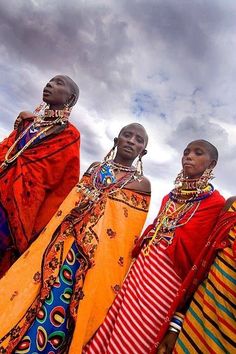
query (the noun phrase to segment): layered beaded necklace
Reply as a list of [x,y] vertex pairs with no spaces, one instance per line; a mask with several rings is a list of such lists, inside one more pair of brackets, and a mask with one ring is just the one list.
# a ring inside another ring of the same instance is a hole
[[[45,109],[45,103],[43,103],[35,110],[33,114],[35,117],[33,122],[21,133],[8,150],[5,155],[4,162],[0,165],[0,169],[4,170],[10,165],[30,146],[38,139],[43,136],[45,136],[45,133],[54,126],[60,124],[65,124],[68,122],[68,118],[70,114],[71,109],[66,107],[65,109],[61,110],[55,110]],[[19,149],[17,149],[18,144],[20,143],[21,139],[25,137],[28,132],[34,134],[28,141],[24,146]],[[15,153],[12,152],[15,150]],[[52,118],[54,119],[47,119]],[[40,128],[43,127],[43,129]]]
[[[96,170],[93,171],[92,176],[92,180],[93,186],[96,190],[100,190],[101,191],[111,186],[111,184],[116,184],[120,190],[122,188],[133,179],[135,174],[136,170],[133,166],[124,166],[120,164],[116,163],[112,160],[108,162],[103,162],[97,166]],[[116,178],[115,171],[121,172],[125,172],[125,174],[119,178]]]
[[[130,167],[115,163],[112,159],[109,161],[105,161],[101,163],[94,165],[90,171],[88,171],[91,175],[91,179],[92,183],[88,186],[82,183],[77,186],[78,191],[83,191],[87,199],[94,201],[106,190],[108,190],[108,193],[111,194],[123,188],[130,182],[135,179],[136,173],[136,169],[132,166]],[[118,178],[116,176],[115,171],[119,172],[125,172],[122,176]]]
[[[148,255],[152,244],[156,244],[164,240],[167,248],[173,241],[174,235],[176,229],[183,226],[189,222],[194,215],[198,209],[202,200],[208,197],[213,193],[214,189],[212,185],[208,184],[202,188],[191,189],[193,180],[186,180],[184,184],[183,183],[184,189],[181,184],[181,186],[177,186],[170,192],[168,201],[166,203],[163,209],[160,213],[155,221],[155,227],[148,233],[147,238],[149,239],[147,245],[143,249],[144,255]],[[189,213],[188,217],[182,223],[181,221],[187,214]]]

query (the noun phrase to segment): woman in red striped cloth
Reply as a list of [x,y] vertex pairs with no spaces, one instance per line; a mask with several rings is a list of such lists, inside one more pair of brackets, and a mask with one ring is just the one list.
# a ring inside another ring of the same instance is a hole
[[191,283],[196,283],[195,271],[198,267],[199,257],[206,244],[220,212],[224,204],[224,198],[213,187],[209,182],[212,177],[212,170],[216,165],[218,157],[218,151],[212,144],[204,140],[197,140],[192,142],[185,148],[182,159],[183,169],[175,181],[175,187],[163,200],[158,216],[146,230],[140,239],[133,253],[136,259],[127,276],[120,291],[108,312],[104,321],[94,336],[84,348],[83,354],[143,354],[156,352],[164,335],[168,330],[175,334],[183,316],[181,312],[189,299],[190,293],[186,291]]
[[[205,253],[205,262],[210,263],[214,260],[207,277],[198,288],[195,293],[185,317],[182,330],[178,338],[174,351],[175,354],[186,353],[192,354],[195,353],[208,353],[213,354],[236,353],[236,196],[228,198],[222,214],[211,236],[214,242],[210,248]],[[198,271],[200,274],[201,268]]]

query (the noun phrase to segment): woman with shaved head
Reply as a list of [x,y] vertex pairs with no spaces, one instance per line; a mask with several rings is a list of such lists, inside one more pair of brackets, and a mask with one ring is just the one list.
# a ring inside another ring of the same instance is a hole
[[[107,312],[120,288],[131,262],[131,253],[136,239],[141,232],[146,218],[150,199],[150,183],[142,174],[142,156],[146,154],[146,148],[148,137],[144,127],[135,123],[125,126],[114,140],[114,146],[102,162],[94,162],[84,175],[77,187],[73,189],[43,232],[0,281],[0,348],[7,353],[18,353],[22,351],[30,353],[81,353],[82,347],[95,332],[104,319]],[[137,157],[137,164],[132,164]]]
[[72,108],[77,101],[79,94],[79,89],[75,82],[67,76],[57,75],[48,82],[43,91],[43,103],[36,109],[34,113],[22,112],[16,120],[13,133],[0,144],[0,278],[13,263],[28,247],[46,225],[67,195],[79,179],[79,173],[80,133],[68,120]]

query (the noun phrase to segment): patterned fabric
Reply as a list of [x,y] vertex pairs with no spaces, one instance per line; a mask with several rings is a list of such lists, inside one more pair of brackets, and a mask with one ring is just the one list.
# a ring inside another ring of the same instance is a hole
[[15,248],[12,239],[7,217],[6,212],[0,202],[0,278],[8,269],[10,264],[12,264],[15,260],[17,255],[15,252]]
[[0,205],[0,259],[6,251],[8,247],[12,244],[11,241],[9,225],[8,224],[6,212],[4,210],[1,204]]
[[38,353],[47,353],[54,354],[61,353],[70,340],[73,328],[73,324],[70,320],[69,311],[70,300],[73,292],[73,286],[75,282],[75,276],[80,264],[78,252],[78,249],[75,242],[74,242],[62,266],[58,277],[55,282],[49,295],[38,312],[35,320],[32,325],[18,345],[14,352],[15,354]]
[[[71,340],[70,353],[79,353],[82,347],[94,333],[104,319],[106,313],[122,283],[131,261],[131,251],[135,240],[141,231],[147,215],[150,197],[130,190],[122,190],[112,185],[108,191],[114,192],[110,195],[107,191],[103,193],[93,201],[87,198],[87,191],[91,186],[91,176],[85,174],[78,187],[74,188],[46,228],[30,247],[10,269],[0,282],[0,298],[5,300],[0,303],[0,352],[12,353],[34,322],[41,310],[41,305],[45,303],[50,295],[52,287],[57,283],[57,279],[64,261],[73,243],[77,243],[80,266],[76,271],[73,292],[70,299],[70,315],[76,325]],[[9,321],[4,321],[7,315]]]
[[[25,251],[46,225],[52,217],[64,199],[79,180],[79,165],[80,135],[77,129],[73,125],[69,124],[59,132],[48,136],[27,149],[17,158],[17,160],[6,169],[0,172],[0,201],[8,216],[8,221],[12,235],[11,235],[15,250],[19,255]],[[10,136],[1,142],[0,147],[0,164],[4,161],[5,155],[14,142],[17,137],[18,131],[13,131]],[[0,277],[4,274],[3,269],[6,270],[11,266],[12,262],[7,263],[5,258],[0,259]],[[25,144],[27,140],[33,136],[29,134],[21,143]]]
[[[207,279],[201,284],[195,294],[185,318],[183,327],[173,353],[201,353],[220,354],[226,353],[230,354],[235,353],[236,343],[236,256],[233,252],[233,246],[236,242],[236,228],[235,226],[230,229],[228,237],[230,243],[229,246],[218,252],[214,262],[210,269]],[[236,211],[236,202],[233,207],[230,211]]]
[[148,353],[162,322],[164,321],[171,303],[180,285],[181,280],[174,270],[173,265],[165,253],[166,244],[162,241],[160,245],[152,245],[148,257],[141,253],[127,277],[110,310],[107,315],[103,324],[96,333],[95,338],[88,347],[84,349],[84,353],[95,354],[103,354],[107,353],[112,354],[143,354]]
[[[9,226],[8,221],[7,215],[1,204],[0,205],[0,258],[1,262],[0,277],[8,270],[9,266],[13,263],[16,258],[17,253],[14,245]],[[20,149],[36,134],[34,133],[30,133],[30,131],[28,131],[28,132],[20,141],[18,145],[18,149]]]
[[[215,224],[218,216],[224,204],[224,199],[216,190],[212,195],[202,201],[195,214],[189,219],[192,212],[190,208],[181,221],[182,226],[176,229],[173,241],[169,244],[163,240],[153,246],[152,252],[143,257],[147,245],[142,243],[142,239],[148,239],[153,233],[154,224],[148,228],[141,239],[142,248],[120,292],[111,307],[102,325],[85,348],[84,353],[134,354],[139,353],[145,354],[155,352],[157,347],[165,332],[164,328],[169,326],[170,319],[181,301],[186,298],[186,293],[182,293],[182,297],[175,304],[176,299],[179,295],[180,290],[187,280],[192,268],[197,267],[196,262],[198,256],[204,247]],[[164,197],[160,212],[168,201],[168,197]],[[131,326],[127,325],[131,318],[133,322]]]

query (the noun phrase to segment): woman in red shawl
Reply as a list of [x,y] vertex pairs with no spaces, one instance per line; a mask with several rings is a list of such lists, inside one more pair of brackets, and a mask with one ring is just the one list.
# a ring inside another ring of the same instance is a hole
[[[212,177],[211,171],[215,167],[218,157],[217,149],[207,141],[199,140],[190,143],[184,151],[182,160],[183,170],[177,177],[174,189],[163,200],[160,211],[153,224],[149,226],[135,248],[134,253],[137,257],[126,278],[120,291],[108,312],[104,321],[94,336],[85,347],[83,353],[136,354],[155,353],[162,338],[169,326],[176,319],[181,320],[181,314],[175,312],[180,311],[185,302],[187,295],[183,287],[187,281],[191,283],[189,275],[196,266],[196,260],[203,249],[214,226],[218,216],[224,204],[224,198],[208,182]],[[171,328],[175,327],[176,323]]]
[[71,78],[63,75],[57,75],[49,81],[43,91],[43,103],[34,113],[22,112],[16,120],[13,133],[0,144],[0,277],[7,271],[19,255],[23,253],[46,225],[67,195],[79,179],[79,169],[80,133],[68,120],[71,109],[77,101],[79,94],[79,88]]

